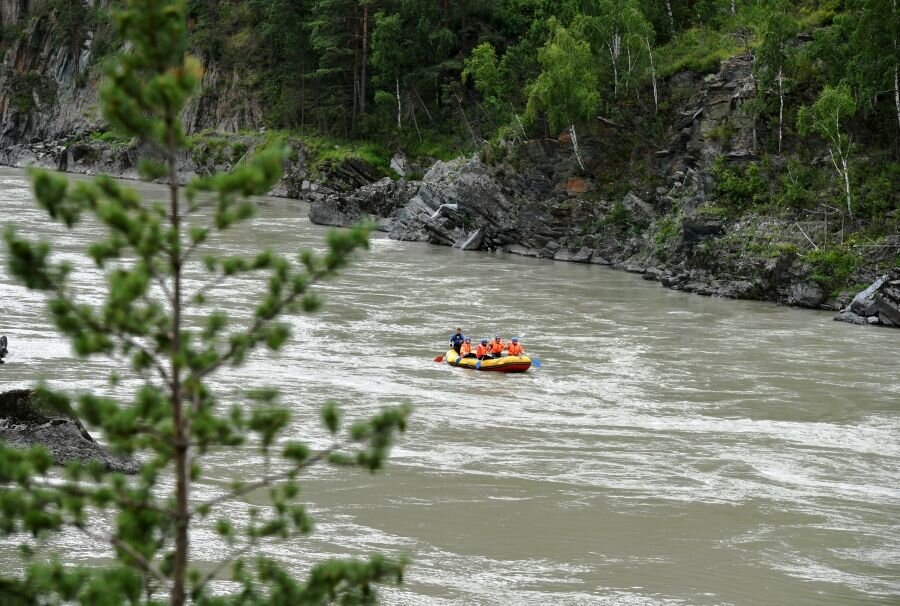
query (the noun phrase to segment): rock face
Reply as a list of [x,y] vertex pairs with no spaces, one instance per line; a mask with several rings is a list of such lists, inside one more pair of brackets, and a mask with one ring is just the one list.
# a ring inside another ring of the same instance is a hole
[[[0,22],[5,27],[19,26],[24,28],[22,35],[13,40],[0,68],[0,148],[36,141],[51,141],[88,134],[103,127],[98,101],[99,70],[95,64],[103,57],[95,57],[95,43],[103,44],[96,40],[94,31],[85,31],[83,40],[60,39],[56,26],[57,15],[55,10],[42,10],[40,4],[21,0],[0,0]],[[258,129],[263,123],[263,105],[260,97],[247,93],[247,87],[242,85],[240,73],[224,70],[215,62],[206,61],[199,94],[190,101],[183,111],[182,119],[189,134],[211,129],[219,132],[234,133],[246,129]],[[99,0],[91,3],[93,10],[109,10],[110,0]]]
[[[394,181],[388,178],[383,178],[377,182],[367,185],[348,195],[329,189],[324,194],[314,197],[310,207],[309,217],[312,222],[320,225],[343,226],[352,225],[365,216],[380,219],[389,215],[400,200],[409,199],[416,193],[417,185],[402,180]],[[381,230],[388,231],[389,222],[382,221]]]
[[[646,154],[654,160],[647,173],[625,195],[602,196],[602,183],[618,177],[608,175],[610,150],[625,127],[604,120],[594,131],[578,136],[585,169],[579,167],[567,132],[556,139],[530,140],[514,146],[487,146],[480,156],[436,163],[420,181],[381,181],[352,193],[329,194],[313,204],[310,215],[312,222],[348,226],[364,215],[380,218],[380,226],[394,239],[427,242],[470,250],[501,250],[515,254],[572,262],[603,264],[639,274],[666,287],[703,295],[770,300],[801,307],[839,309],[845,301],[838,297],[832,300],[815,268],[796,252],[808,246],[792,220],[746,213],[737,219],[723,215],[717,195],[714,161],[736,169],[755,157],[753,123],[744,106],[755,95],[750,64],[745,56],[726,60],[718,73],[700,77],[690,73],[676,74],[668,83],[670,96],[685,100],[672,119],[667,148]],[[889,286],[868,298],[863,322],[900,323],[900,316],[894,312],[897,293]],[[865,282],[871,270],[862,268],[853,278]],[[770,242],[783,243],[783,249],[772,249]]]
[[900,269],[895,269],[890,273],[882,276],[854,297],[850,305],[835,316],[835,320],[848,322],[856,324],[870,324],[900,327]]
[[74,461],[88,462],[92,461],[101,462],[109,471],[133,474],[138,472],[138,466],[134,461],[113,455],[100,445],[96,443],[80,422],[75,418],[56,411],[50,410],[39,402],[34,392],[27,390],[15,390],[0,393],[0,440],[18,448],[28,448],[34,446],[42,446],[49,451],[55,464],[62,465]]

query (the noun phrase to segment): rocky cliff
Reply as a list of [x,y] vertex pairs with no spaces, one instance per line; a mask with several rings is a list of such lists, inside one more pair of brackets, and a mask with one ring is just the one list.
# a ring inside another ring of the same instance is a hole
[[[755,213],[751,210],[731,215],[724,213],[716,181],[756,160],[754,123],[744,105],[755,95],[749,62],[741,56],[724,63],[718,73],[701,78],[686,72],[669,81],[669,96],[683,100],[671,119],[667,145],[660,149],[644,149],[628,158],[610,157],[629,127],[602,120],[593,134],[578,137],[585,169],[581,171],[568,136],[488,148],[479,156],[434,165],[421,181],[385,180],[365,186],[353,194],[320,194],[312,204],[311,221],[332,225],[349,225],[364,215],[377,218],[382,229],[395,239],[421,241],[473,250],[503,250],[510,253],[566,261],[608,265],[642,274],[671,288],[700,294],[768,300],[810,308],[841,309],[853,298],[853,291],[833,292],[829,287],[833,277],[825,274],[808,253],[819,249],[812,238],[828,238],[828,219],[799,222],[797,217]],[[900,249],[900,235],[868,256],[845,280],[850,283],[870,284]],[[607,183],[618,180],[630,189],[625,195],[612,193]],[[890,314],[869,315],[869,323],[891,323]]]
[[[0,148],[7,149],[13,146],[38,142],[64,142],[105,130],[98,103],[98,86],[102,73],[102,63],[115,48],[109,24],[102,19],[83,18],[87,28],[67,30],[66,18],[46,2],[23,0],[0,0],[0,23],[3,27],[5,56],[0,71]],[[224,72],[214,61],[204,61],[204,74],[199,93],[186,107],[182,117],[188,133],[196,133],[208,128],[225,134],[247,129],[255,130],[263,126],[263,104],[242,85],[240,72]],[[84,0],[85,11],[108,10],[110,0]]]
[[[578,139],[585,169],[580,168],[568,136],[486,146],[479,155],[434,164],[420,180],[382,178],[372,167],[352,159],[313,169],[307,144],[296,137],[288,141],[297,153],[285,164],[285,178],[272,194],[311,200],[311,221],[331,225],[349,225],[364,215],[374,218],[392,238],[428,242],[474,250],[497,250],[564,261],[603,264],[637,272],[668,287],[701,294],[771,300],[793,305],[839,309],[848,305],[855,293],[837,289],[836,284],[871,284],[893,264],[900,249],[900,235],[893,235],[838,280],[813,255],[834,230],[834,220],[754,212],[752,206],[730,213],[721,200],[721,181],[760,163],[755,144],[759,135],[746,105],[756,94],[748,59],[736,56],[706,78],[687,72],[674,75],[665,85],[670,108],[653,119],[668,125],[666,137],[646,140],[647,123],[620,123],[602,118]],[[19,34],[3,42],[6,52],[0,73],[0,163],[15,166],[35,165],[88,174],[99,172],[135,179],[138,159],[154,152],[137,141],[121,141],[106,136],[97,101],[98,57],[109,50],[103,23],[95,24],[79,44],[60,44],[59,14],[23,0],[0,0],[2,24],[17,24]],[[215,63],[206,62],[201,94],[186,108],[183,118],[190,133],[207,132],[180,161],[181,179],[232,168],[266,140],[261,103],[242,89],[240,73],[224,73]],[[765,161],[784,164],[780,156]],[[403,173],[401,161],[394,168]]]

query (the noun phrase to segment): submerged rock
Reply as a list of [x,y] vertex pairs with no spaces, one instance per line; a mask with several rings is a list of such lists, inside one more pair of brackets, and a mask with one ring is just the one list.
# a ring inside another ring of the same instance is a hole
[[0,393],[0,440],[14,447],[23,449],[35,446],[41,446],[48,450],[55,464],[64,465],[72,461],[102,463],[108,471],[132,474],[137,473],[138,465],[134,460],[113,455],[94,440],[77,418],[52,409],[41,403],[33,390],[22,389]]

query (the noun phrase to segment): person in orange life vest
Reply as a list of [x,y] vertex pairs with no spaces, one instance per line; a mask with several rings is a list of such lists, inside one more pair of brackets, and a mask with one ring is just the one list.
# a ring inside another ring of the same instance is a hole
[[488,349],[488,353],[493,357],[501,357],[503,351],[505,346],[501,339],[499,335],[495,335],[494,340],[490,342]]
[[479,360],[484,359],[489,357],[488,352],[488,339],[482,339],[480,344],[476,347],[476,356]]
[[513,356],[518,356],[523,355],[524,351],[524,346],[518,343],[518,337],[513,337],[508,347],[508,355]]
[[474,357],[476,356],[472,352],[471,338],[466,336],[465,340],[460,349],[460,358]]

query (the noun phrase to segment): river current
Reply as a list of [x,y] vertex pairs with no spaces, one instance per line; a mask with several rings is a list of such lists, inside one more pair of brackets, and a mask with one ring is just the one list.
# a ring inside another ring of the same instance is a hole
[[[357,263],[320,290],[327,303],[321,313],[290,319],[296,337],[280,355],[256,354],[243,369],[220,374],[213,383],[227,399],[252,386],[277,385],[295,412],[290,435],[326,445],[316,412],[327,398],[337,399],[350,419],[404,402],[415,407],[408,432],[393,451],[386,473],[374,475],[322,467],[309,473],[301,494],[315,516],[317,530],[308,538],[265,548],[299,575],[321,558],[381,552],[412,559],[404,584],[382,592],[386,605],[855,605],[900,603],[900,332],[832,322],[831,314],[678,293],[606,268],[398,242],[377,235]],[[106,391],[105,376],[117,363],[77,359],[49,322],[42,297],[12,282],[4,265],[0,271],[0,333],[9,336],[10,354],[0,372],[0,390],[29,386],[41,379],[74,390]],[[264,197],[256,220],[228,236],[218,252],[236,253],[269,247],[287,254],[302,247],[322,248],[325,229],[309,224],[305,204]],[[473,372],[433,362],[458,324],[471,336],[518,336],[543,365],[520,376]],[[15,224],[22,234],[51,240],[60,255],[74,259],[95,230],[65,232],[33,204],[25,173],[4,169],[0,171],[0,225]],[[262,474],[262,458],[224,450],[208,457],[207,475],[195,489],[198,499],[219,494],[232,479],[251,479]],[[68,531],[41,545],[71,563],[103,562],[109,551]],[[213,292],[238,317],[264,283],[246,279]],[[195,555],[213,564],[225,550],[206,526],[191,536]],[[103,287],[100,275],[86,269],[75,274],[76,288],[88,300]],[[221,512],[239,523],[250,504],[267,505],[261,492]],[[17,569],[13,538],[0,541],[0,568]],[[154,187],[131,183],[145,193],[160,192]]]

